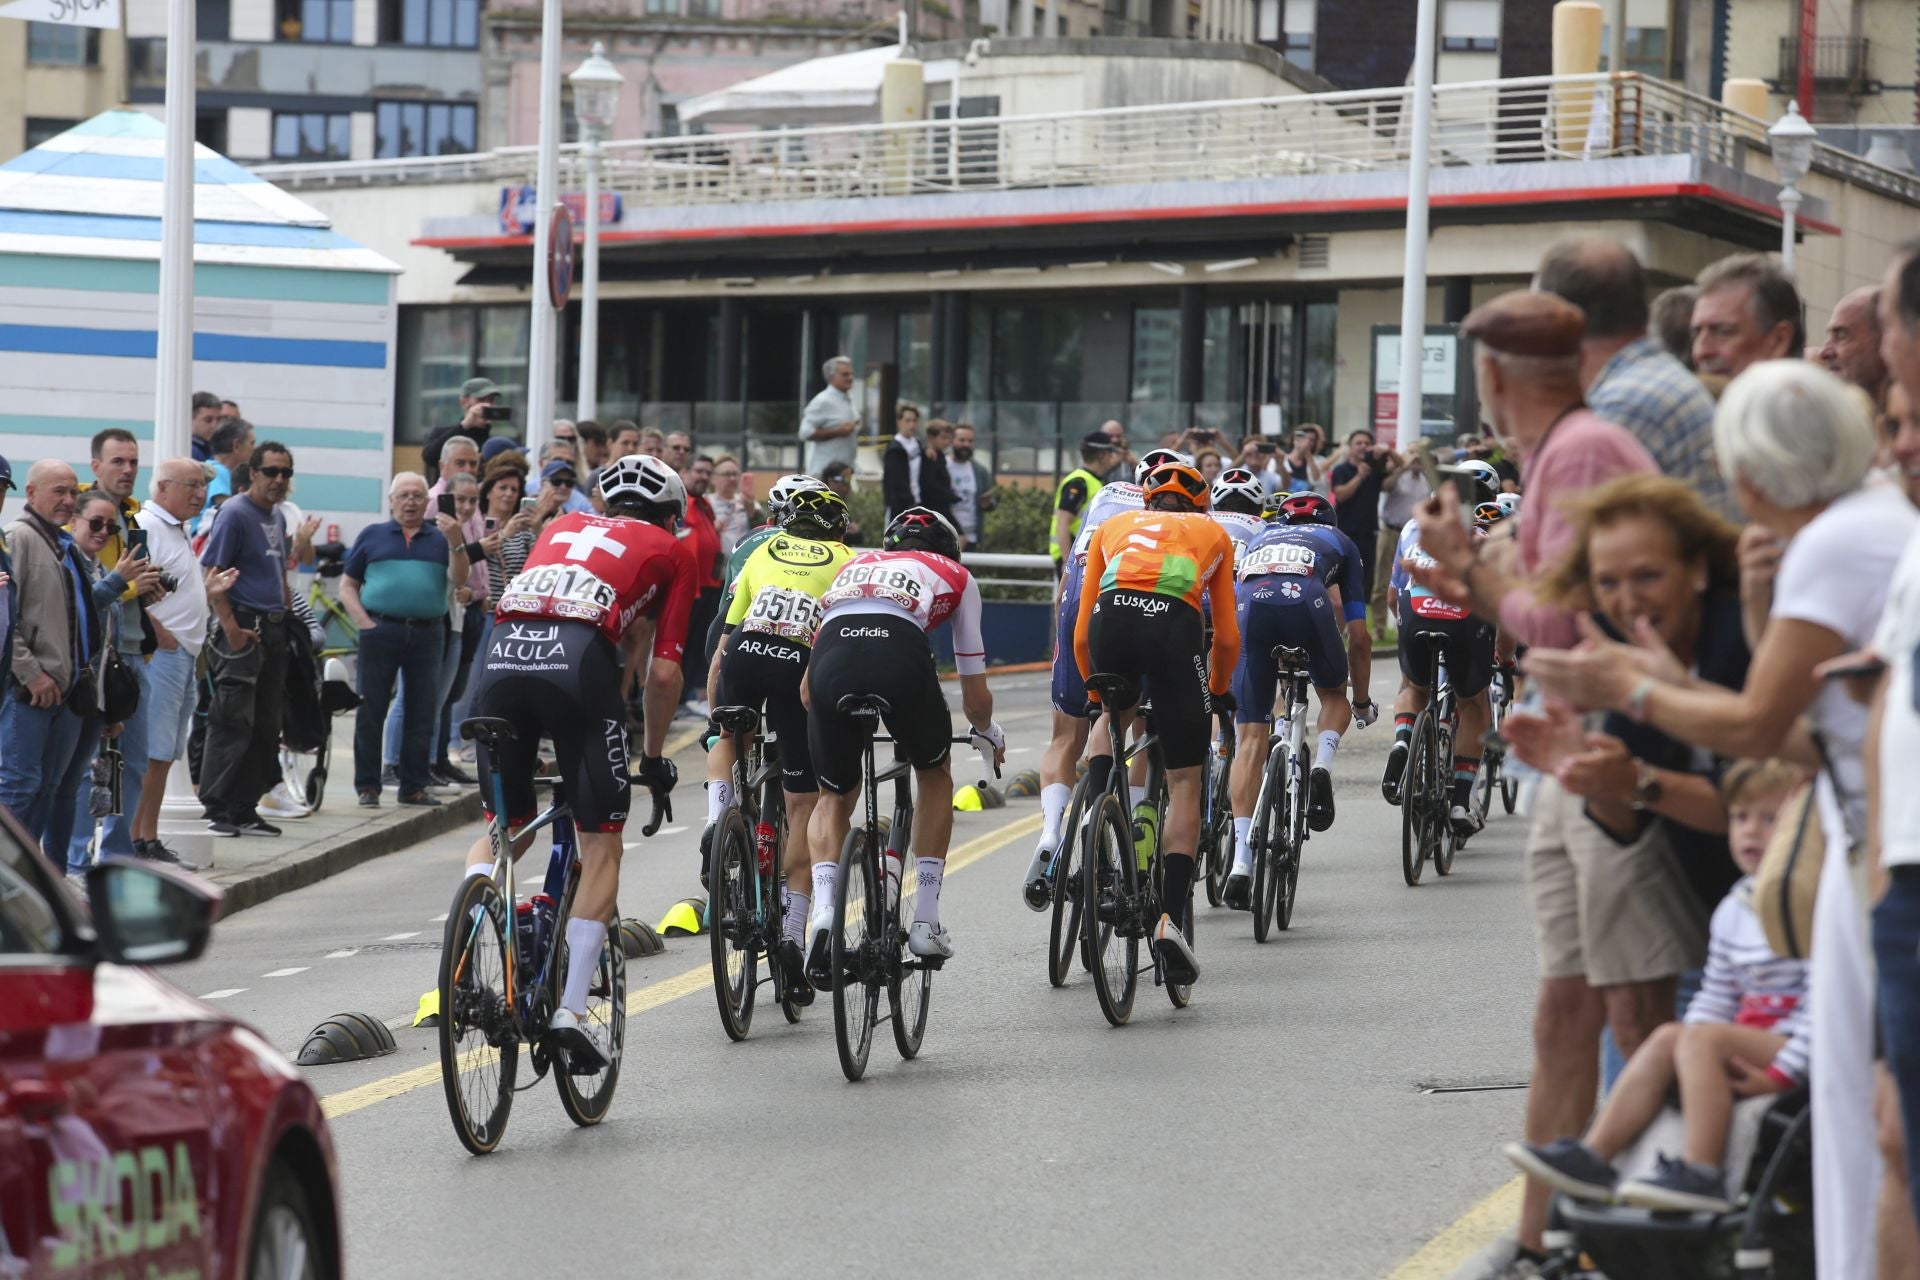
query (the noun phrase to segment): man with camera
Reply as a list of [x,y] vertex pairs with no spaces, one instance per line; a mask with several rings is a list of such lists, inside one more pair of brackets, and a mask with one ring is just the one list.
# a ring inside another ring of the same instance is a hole
[[1346,456],[1332,468],[1329,479],[1336,505],[1336,526],[1360,548],[1367,593],[1371,594],[1377,563],[1377,537],[1380,526],[1379,506],[1382,489],[1396,482],[1409,464],[1406,458],[1377,443],[1372,433],[1361,427],[1347,437]]
[[455,436],[462,436],[472,441],[477,448],[489,439],[494,423],[509,421],[511,416],[510,408],[499,404],[501,393],[496,383],[484,376],[466,379],[462,385],[459,401],[462,417],[458,423],[438,428],[428,434],[422,450],[422,460],[428,483],[438,479],[442,451],[447,441]]

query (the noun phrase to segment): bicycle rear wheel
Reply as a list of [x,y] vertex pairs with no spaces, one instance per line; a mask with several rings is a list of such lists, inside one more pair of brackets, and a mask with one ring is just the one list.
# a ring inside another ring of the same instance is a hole
[[1231,871],[1234,849],[1234,826],[1229,785],[1232,754],[1225,757],[1210,753],[1209,758],[1214,771],[1210,793],[1210,820],[1201,834],[1204,857],[1204,886],[1209,907],[1223,906],[1224,885]]
[[1096,997],[1103,1014],[1113,1026],[1123,1026],[1130,1018],[1136,990],[1141,929],[1135,911],[1138,887],[1131,822],[1110,791],[1101,795],[1095,804],[1082,871],[1082,897],[1089,906],[1085,921]]
[[[1160,886],[1164,884],[1162,863],[1156,857],[1156,898],[1161,904],[1161,909],[1172,916],[1191,948],[1197,950],[1197,940],[1194,933],[1192,895],[1190,891],[1184,902],[1178,905],[1178,909],[1166,904]],[[1169,980],[1164,983],[1171,1004],[1177,1009],[1183,1009],[1191,1003],[1192,983],[1175,983]]]
[[752,860],[756,854],[740,809],[730,805],[721,815],[710,847],[708,878],[709,891],[708,920],[713,986],[723,1026],[730,1039],[737,1042],[748,1036],[753,1016],[758,962]]
[[891,1026],[896,1047],[903,1060],[910,1060],[916,1056],[924,1040],[929,1008],[932,971],[924,967],[909,970],[904,966],[917,960],[906,948],[907,930],[897,911],[889,921],[888,936],[881,950],[888,970],[888,996]]
[[1410,888],[1420,883],[1428,848],[1428,828],[1431,824],[1430,808],[1434,802],[1431,780],[1434,745],[1430,740],[1434,735],[1432,711],[1429,707],[1420,712],[1412,731],[1401,800],[1402,818],[1402,859],[1403,879]]
[[1049,945],[1049,982],[1055,988],[1063,985],[1070,973],[1074,953],[1080,946],[1085,901],[1081,883],[1082,858],[1079,821],[1085,798],[1085,783],[1077,783],[1061,829],[1060,846],[1055,854],[1053,866],[1053,896]]
[[[585,1127],[597,1124],[605,1117],[613,1099],[623,1058],[627,987],[625,969],[625,951],[618,938],[619,921],[617,913],[610,919],[589,993],[586,1021],[601,1028],[609,1059],[607,1065],[594,1073],[576,1074],[568,1070],[565,1061],[555,1061],[554,1073],[563,1109],[574,1124]],[[562,974],[568,961],[564,943],[558,961]]]
[[454,1129],[463,1146],[477,1156],[492,1152],[501,1140],[510,1114],[519,1052],[519,1030],[509,997],[506,974],[507,912],[500,890],[489,876],[467,876],[457,893],[445,927],[437,992],[441,1011],[438,1034],[443,1086]]
[[1273,909],[1275,928],[1281,931],[1289,930],[1296,899],[1297,881],[1307,835],[1307,819],[1309,773],[1304,756],[1295,756],[1291,763],[1287,785],[1286,840],[1274,868],[1274,875],[1278,882]]
[[1451,732],[1442,732],[1436,722],[1434,746],[1433,795],[1437,797],[1431,807],[1432,820],[1430,828],[1428,856],[1438,875],[1444,877],[1450,874],[1460,839],[1454,831],[1450,816],[1452,787],[1453,736]]
[[1282,750],[1269,759],[1266,778],[1261,789],[1266,805],[1255,813],[1251,835],[1254,869],[1251,900],[1255,939],[1261,943],[1268,941],[1278,914],[1279,898],[1284,879],[1285,844],[1288,827],[1286,814],[1290,751]]
[[843,1072],[851,1082],[859,1080],[867,1066],[882,987],[885,983],[885,965],[879,961],[880,944],[886,920],[877,879],[877,856],[870,847],[875,836],[864,828],[856,828],[847,835],[839,860],[838,883],[831,940],[830,963],[834,975],[833,996],[836,1045]]

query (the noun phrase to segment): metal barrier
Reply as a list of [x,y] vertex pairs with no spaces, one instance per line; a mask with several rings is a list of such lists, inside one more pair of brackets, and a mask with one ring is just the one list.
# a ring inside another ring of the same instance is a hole
[[[1054,568],[1052,558],[1045,554],[983,553],[967,552],[963,562],[974,575],[981,587],[1052,587],[1054,583]],[[1033,571],[1043,576],[1027,578],[981,577],[977,571],[983,568],[988,569]]]

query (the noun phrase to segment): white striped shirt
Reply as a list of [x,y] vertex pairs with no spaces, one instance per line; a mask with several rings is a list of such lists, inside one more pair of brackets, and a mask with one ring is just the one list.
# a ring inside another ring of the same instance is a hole
[[1809,1054],[1808,962],[1782,957],[1772,950],[1752,903],[1753,882],[1751,876],[1742,878],[1716,908],[1711,918],[1708,956],[1701,987],[1690,1002],[1683,1021],[1690,1023],[1734,1023],[1770,1030],[1787,1038],[1768,1070],[1786,1083],[1797,1084],[1806,1080]]

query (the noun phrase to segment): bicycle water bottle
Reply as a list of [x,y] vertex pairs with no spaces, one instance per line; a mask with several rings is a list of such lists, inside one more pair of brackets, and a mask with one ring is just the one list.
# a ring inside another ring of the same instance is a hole
[[883,859],[884,879],[884,889],[889,912],[896,911],[900,902],[902,861],[897,851],[888,848]]
[[517,966],[528,967],[537,951],[537,926],[533,903],[523,899],[514,906],[514,941],[516,946]]
[[769,823],[763,820],[757,824],[755,831],[756,851],[759,875],[764,879],[770,878],[774,873],[775,828]]

